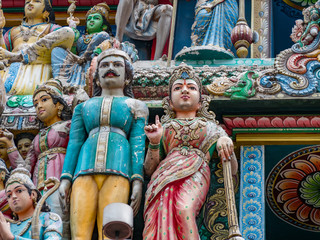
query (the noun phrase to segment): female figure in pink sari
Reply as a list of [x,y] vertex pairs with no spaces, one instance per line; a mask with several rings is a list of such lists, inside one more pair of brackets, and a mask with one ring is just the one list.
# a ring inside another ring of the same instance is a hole
[[[233,150],[233,145],[232,141],[214,119],[214,113],[207,111],[209,97],[201,96],[202,84],[192,68],[186,65],[182,65],[174,70],[169,82],[169,99],[164,99],[164,106],[166,114],[162,119],[163,126],[157,116],[155,124],[144,127],[146,134],[150,142],[145,163],[145,171],[147,175],[151,175],[151,180],[148,186],[144,211],[145,228],[143,234],[143,240],[162,239],[174,240],[187,239],[200,239],[196,223],[196,217],[205,201],[210,182],[210,170],[208,164],[217,145],[221,161],[230,161]],[[233,174],[237,173],[237,164],[236,160],[231,160]]]

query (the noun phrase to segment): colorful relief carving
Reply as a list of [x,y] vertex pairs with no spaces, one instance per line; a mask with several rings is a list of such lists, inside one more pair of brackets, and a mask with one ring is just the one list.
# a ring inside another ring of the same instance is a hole
[[267,94],[275,94],[281,91],[290,96],[297,96],[302,97],[311,95],[316,92],[319,92],[319,84],[320,76],[319,78],[320,65],[318,61],[318,57],[320,52],[320,36],[319,31],[320,1],[317,1],[315,5],[307,8],[303,10],[304,20],[296,21],[296,25],[293,29],[292,40],[296,42],[292,47],[281,52],[275,59],[275,70],[265,74],[259,80],[260,87],[257,90],[262,93]]
[[78,87],[82,88],[87,85],[86,78],[87,72],[91,64],[92,59],[97,55],[94,51],[97,46],[112,36],[111,26],[109,22],[108,23],[110,7],[104,3],[100,3],[91,8],[86,15],[86,34],[82,35],[76,42],[74,53],[61,47],[57,47],[52,50],[51,60],[53,77],[57,78],[62,82],[64,87],[67,89],[71,87]]
[[175,59],[178,61],[182,61],[198,59],[232,59],[234,56],[230,50],[232,46],[231,39],[231,32],[235,25],[238,19],[238,3],[234,0],[219,1],[209,0],[198,0],[195,9],[195,19],[192,28],[192,32],[191,36],[192,44],[190,48],[185,47],[176,55]]
[[170,32],[171,19],[172,11],[172,6],[168,4],[159,4],[157,0],[140,0],[136,1],[126,0],[121,0],[117,8],[116,19],[117,30],[116,37],[120,42],[122,42],[124,34],[133,39],[148,41],[149,40],[156,39],[156,48],[155,52],[154,59],[160,59],[164,48]]
[[245,239],[256,240],[261,239],[265,239],[265,226],[264,185],[264,146],[241,146],[241,166],[240,189],[241,196],[240,205],[240,228],[243,235]]
[[[200,103],[200,94],[202,86],[201,81],[196,75],[192,67],[183,64],[174,70],[169,81],[169,96],[163,102],[166,115],[162,119],[163,126],[156,116],[155,124],[147,126],[145,132],[150,142],[144,167],[146,174],[151,176],[146,193],[146,199],[144,211],[145,226],[143,233],[143,239],[173,239],[177,238],[198,239],[199,235],[196,223],[196,217],[205,201],[206,195],[209,189],[210,169],[208,163],[217,144],[221,158],[229,158],[233,151],[233,144],[221,127],[215,122],[213,113],[207,111],[209,103],[207,96],[203,96]],[[232,173],[237,174],[237,163],[232,159]],[[221,149],[227,149],[226,153]]]
[[[133,98],[131,86],[133,74],[132,59],[124,49],[115,48],[123,46],[118,41],[115,46],[102,52],[97,58],[97,66],[95,70],[96,82],[96,96],[76,106],[73,115],[67,152],[61,175],[60,196],[64,208],[67,212],[70,194],[70,219],[72,239],[91,239],[96,221],[100,240],[103,238],[102,231],[103,210],[108,204],[116,202],[127,203],[131,200],[130,204],[136,215],[140,206],[142,195],[144,154],[145,150],[145,135],[143,130],[148,118],[148,109],[144,103]],[[129,52],[135,55],[135,50]],[[84,217],[88,221],[83,221]]]
[[[29,171],[21,167],[19,167],[12,171],[10,177],[6,182],[5,189],[7,199],[10,207],[14,214],[14,219],[6,219],[0,211],[1,230],[0,235],[1,239],[37,239],[41,240],[48,239],[55,239],[59,240],[62,239],[62,222],[60,218],[57,214],[51,212],[47,205],[45,203],[46,198],[57,189],[59,182],[57,179],[50,179],[50,183],[54,185],[48,192],[47,194],[42,195],[33,183]],[[6,221],[10,223],[9,225]]]
[[320,190],[320,145],[315,146],[303,148],[293,152],[281,160],[277,164],[270,173],[266,182],[267,196],[268,203],[273,212],[281,219],[287,223],[299,228],[310,231],[320,232]]
[[[53,48],[59,46],[69,50],[73,43],[74,37],[74,33],[72,29],[67,27],[61,28],[60,26],[53,24],[55,17],[52,6],[52,0],[42,0],[38,1],[32,0],[25,3],[25,17],[21,25],[10,29],[4,36],[0,33],[1,44],[0,53],[0,57],[2,64],[2,69],[9,64],[11,65],[5,68],[6,72],[2,72],[4,84],[7,92],[11,94],[32,94],[38,84],[40,84],[51,78],[51,52]],[[0,22],[4,21],[3,15]]]
[[224,95],[228,97],[233,100],[242,100],[253,97],[255,95],[256,91],[254,88],[254,81],[257,77],[258,79],[258,74],[254,74],[256,73],[250,71],[250,72],[245,73],[245,75],[240,78],[240,79],[235,86],[232,86],[224,92]]
[[234,117],[230,116],[223,117],[223,121],[227,129],[231,130],[234,128],[320,128],[320,116],[249,116],[245,117],[237,116]]

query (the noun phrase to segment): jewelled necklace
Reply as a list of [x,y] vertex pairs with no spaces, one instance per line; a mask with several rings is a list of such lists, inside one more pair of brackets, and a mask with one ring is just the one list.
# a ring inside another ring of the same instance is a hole
[[32,25],[30,25],[23,23],[24,24],[20,25],[20,35],[21,35],[24,42],[27,42],[30,38],[32,36],[39,37],[41,33],[39,35],[37,32],[38,27],[44,24],[48,24],[46,23],[40,23]]

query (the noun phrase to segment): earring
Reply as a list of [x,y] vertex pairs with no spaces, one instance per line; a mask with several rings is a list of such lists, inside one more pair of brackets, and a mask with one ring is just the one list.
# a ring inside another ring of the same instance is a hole
[[62,114],[63,106],[59,106],[58,109],[58,113],[57,113],[59,118],[60,118]]
[[127,86],[131,83],[130,82],[129,80],[125,80],[124,85]]
[[38,205],[37,204],[36,198],[31,199],[33,200],[33,204],[34,208]]
[[49,13],[50,12],[47,11],[43,12],[43,18],[45,22],[49,23],[49,19],[50,21],[49,17]]

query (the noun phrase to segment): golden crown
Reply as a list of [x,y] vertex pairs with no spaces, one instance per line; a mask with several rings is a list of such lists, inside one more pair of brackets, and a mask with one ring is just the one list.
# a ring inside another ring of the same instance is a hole
[[102,15],[108,22],[109,20],[109,13],[110,9],[108,5],[105,3],[100,3],[94,6],[88,11],[86,15],[86,20],[87,18],[90,14],[98,13]]

